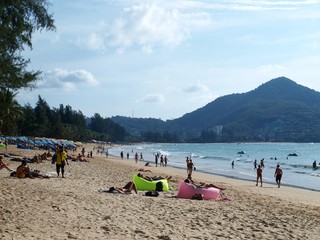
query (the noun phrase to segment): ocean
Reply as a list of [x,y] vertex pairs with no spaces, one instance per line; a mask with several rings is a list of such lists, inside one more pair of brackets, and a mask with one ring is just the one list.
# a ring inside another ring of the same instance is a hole
[[[126,159],[126,154],[129,153],[129,160],[133,160],[136,152],[143,154],[144,161],[154,163],[154,156],[158,151],[169,159],[168,165],[177,168],[186,169],[186,157],[191,157],[193,161],[197,171],[220,175],[233,178],[255,181],[256,177],[256,171],[253,164],[256,159],[259,165],[262,158],[264,159],[263,182],[275,183],[274,172],[277,164],[279,164],[283,171],[282,181],[282,185],[286,185],[318,191],[320,191],[320,143],[224,143],[211,143],[209,144],[141,144],[117,146],[109,149],[109,154],[116,156],[120,156],[120,152],[123,151]],[[318,166],[315,170],[312,165],[315,160]],[[234,160],[234,168],[230,165]]]

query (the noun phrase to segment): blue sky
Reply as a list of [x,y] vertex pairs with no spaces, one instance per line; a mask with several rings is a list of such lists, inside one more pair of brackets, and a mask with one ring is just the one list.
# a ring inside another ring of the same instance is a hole
[[102,117],[109,117],[118,115],[130,117],[150,117],[164,120],[178,118],[203,106],[221,96],[229,94],[247,92],[276,77],[285,76],[304,86],[320,91],[320,0],[286,0],[282,1],[268,0],[155,0],[131,0],[52,0],[49,10],[55,18],[56,32],[37,32],[33,37],[33,51],[25,50],[24,55],[31,59],[30,69],[43,71],[42,79],[32,91],[19,91],[18,100],[20,104],[30,103],[34,107],[39,95],[46,100],[50,107],[59,107],[59,104],[69,105],[75,110],[81,110],[88,118],[99,112]]

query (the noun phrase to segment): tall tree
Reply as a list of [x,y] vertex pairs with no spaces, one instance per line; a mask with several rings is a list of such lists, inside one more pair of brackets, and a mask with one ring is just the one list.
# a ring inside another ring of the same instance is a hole
[[16,94],[13,94],[11,91],[7,90],[3,90],[1,91],[0,92],[0,131],[4,134],[14,134],[16,124],[15,123],[18,118],[22,116],[22,111],[21,107],[18,103],[14,98]]
[[45,0],[2,0],[0,3],[0,89],[9,89],[16,90],[25,87],[31,87],[34,82],[38,79],[41,73],[40,71],[35,71],[27,69],[30,60],[22,57],[21,53],[24,49],[27,46],[32,49],[32,34],[36,31],[45,29],[48,30],[53,30],[55,29],[53,17],[47,11],[49,6],[49,2]]
[[39,96],[38,99],[38,101],[34,110],[35,112],[37,128],[38,136],[40,136],[45,137],[47,134],[50,128],[50,120],[49,122],[50,112],[51,110],[49,106],[46,101]]

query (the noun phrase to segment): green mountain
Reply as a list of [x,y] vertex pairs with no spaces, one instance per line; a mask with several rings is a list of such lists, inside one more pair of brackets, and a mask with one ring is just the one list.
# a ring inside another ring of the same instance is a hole
[[[218,98],[201,108],[186,114],[179,118],[165,122],[160,120],[156,121],[158,124],[154,125],[149,129],[147,129],[146,119],[133,119],[125,121],[119,121],[113,118],[111,119],[121,125],[128,131],[135,134],[148,131],[170,132],[176,134],[181,141],[210,142],[258,141],[270,141],[315,142],[320,142],[320,93],[306,87],[300,85],[289,79],[284,77],[280,77],[269,81],[255,89],[246,93],[228,95]],[[155,119],[149,119],[150,123],[155,123]],[[135,124],[128,124],[128,122],[133,123],[134,120]]]

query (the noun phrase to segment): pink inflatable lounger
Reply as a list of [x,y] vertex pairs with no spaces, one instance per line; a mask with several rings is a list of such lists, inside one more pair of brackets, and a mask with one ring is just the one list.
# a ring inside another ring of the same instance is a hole
[[179,198],[190,199],[196,194],[202,194],[205,201],[206,200],[215,200],[220,194],[220,190],[216,188],[211,187],[209,188],[201,188],[197,187],[194,185],[193,184],[184,182],[184,180],[181,180],[179,183],[179,188],[177,196]]

